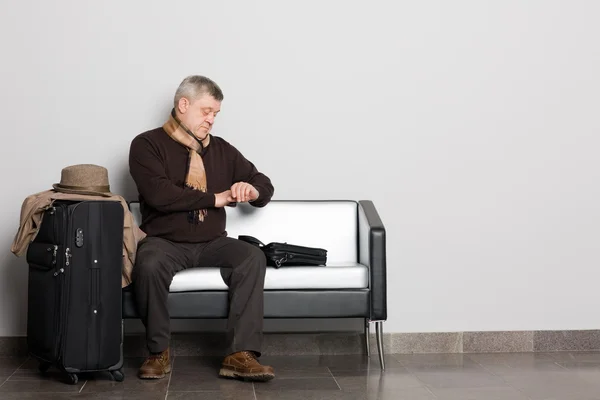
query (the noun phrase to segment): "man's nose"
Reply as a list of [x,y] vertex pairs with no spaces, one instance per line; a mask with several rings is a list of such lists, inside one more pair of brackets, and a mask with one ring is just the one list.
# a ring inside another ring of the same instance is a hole
[[214,121],[215,118],[213,114],[209,114],[206,119],[207,123],[208,121],[211,125],[215,122]]

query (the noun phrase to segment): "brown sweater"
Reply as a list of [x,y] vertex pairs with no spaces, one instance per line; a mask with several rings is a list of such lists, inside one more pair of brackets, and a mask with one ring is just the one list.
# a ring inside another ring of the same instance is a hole
[[[222,138],[213,135],[202,156],[207,178],[207,193],[187,188],[184,184],[189,155],[186,147],[171,139],[161,127],[140,134],[132,140],[129,157],[129,169],[138,190],[142,216],[142,223],[140,227],[148,236],[155,236],[178,242],[195,243],[208,241],[220,236],[227,236],[225,208],[215,208],[215,194],[229,189],[235,183],[241,181],[251,183],[259,192],[259,198],[250,204],[256,207],[264,207],[272,198],[274,189],[269,178],[263,174],[232,145]],[[188,223],[188,211],[207,208],[208,213],[204,221],[198,224]]]

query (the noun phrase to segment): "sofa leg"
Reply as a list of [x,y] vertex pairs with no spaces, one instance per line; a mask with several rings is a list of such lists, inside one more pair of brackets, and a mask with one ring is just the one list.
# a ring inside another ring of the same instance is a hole
[[377,348],[378,346],[379,357],[382,370],[385,370],[385,361],[384,357],[383,340],[383,322],[381,321],[377,321],[376,324]]
[[366,354],[369,358],[370,354],[370,321],[367,319],[365,319],[365,327],[364,332],[365,338]]

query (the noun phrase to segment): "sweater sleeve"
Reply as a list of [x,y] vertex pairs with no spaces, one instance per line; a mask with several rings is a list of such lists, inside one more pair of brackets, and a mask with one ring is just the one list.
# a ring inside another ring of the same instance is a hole
[[231,145],[230,145],[233,152],[234,174],[234,183],[241,182],[247,182],[254,186],[259,191],[259,197],[254,201],[250,202],[250,204],[256,207],[264,207],[270,202],[274,192],[274,188],[269,177],[258,171],[254,164],[244,157],[241,152]]
[[150,206],[161,212],[168,212],[189,211],[211,207],[215,206],[215,197],[213,193],[203,192],[187,187],[180,187],[173,183],[168,177],[165,170],[164,162],[158,151],[147,138],[139,136],[134,138],[130,146],[129,161],[130,174],[135,182],[139,193]]

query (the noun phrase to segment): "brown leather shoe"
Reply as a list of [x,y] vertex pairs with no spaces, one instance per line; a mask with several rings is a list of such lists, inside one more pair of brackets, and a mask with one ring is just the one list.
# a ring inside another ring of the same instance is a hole
[[252,352],[246,351],[242,351],[230,355],[225,358],[222,364],[219,374],[220,377],[229,378],[233,378],[250,381],[268,381],[274,378],[275,376],[273,368],[269,366],[262,366]]
[[138,374],[139,378],[144,379],[159,379],[165,377],[166,374],[171,372],[171,367],[169,349],[168,347],[166,350],[161,353],[157,355],[150,355],[145,361],[140,368]]

